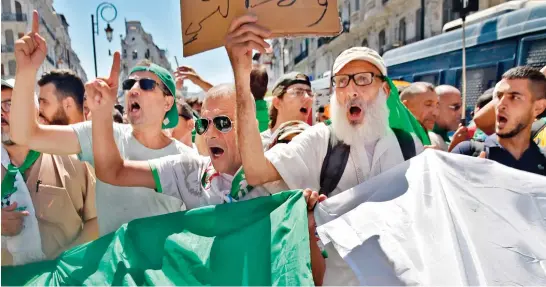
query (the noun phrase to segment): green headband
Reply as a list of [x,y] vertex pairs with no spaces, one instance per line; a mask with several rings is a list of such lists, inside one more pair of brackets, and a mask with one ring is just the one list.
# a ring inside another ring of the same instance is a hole
[[150,66],[137,66],[132,69],[129,74],[136,72],[142,71],[146,71],[151,72],[156,75],[167,88],[173,97],[174,101],[172,106],[170,110],[166,113],[162,125],[162,129],[167,129],[176,127],[178,123],[178,111],[176,105],[176,86],[175,81],[170,72],[164,68],[158,65],[154,64],[150,64]]

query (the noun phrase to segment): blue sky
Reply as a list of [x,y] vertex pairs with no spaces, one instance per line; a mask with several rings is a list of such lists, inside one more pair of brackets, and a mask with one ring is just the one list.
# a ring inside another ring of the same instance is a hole
[[[120,50],[120,34],[125,35],[125,21],[137,20],[141,22],[145,31],[152,34],[155,43],[162,49],[167,49],[167,54],[173,68],[176,68],[175,55],[180,65],[187,65],[192,67],[205,79],[213,84],[219,84],[233,81],[230,63],[224,48],[217,49],[186,58],[183,57],[180,12],[180,2],[176,0],[157,0],[153,1],[135,0],[110,0],[109,2],[115,5],[118,11],[116,19],[110,23],[115,32],[111,43],[107,42],[104,30],[107,24],[100,18],[99,27],[100,31],[96,39],[98,75],[108,76],[112,58],[108,54],[109,48],[112,52]],[[54,7],[57,12],[64,14],[70,26],[69,31],[72,42],[72,47],[80,59],[83,67],[87,74],[88,79],[94,79],[94,69],[91,26],[91,14],[95,13],[98,5],[104,1],[92,0],[54,0]],[[199,91],[198,87],[188,83],[189,91]],[[114,13],[105,9],[104,16],[109,17]]]

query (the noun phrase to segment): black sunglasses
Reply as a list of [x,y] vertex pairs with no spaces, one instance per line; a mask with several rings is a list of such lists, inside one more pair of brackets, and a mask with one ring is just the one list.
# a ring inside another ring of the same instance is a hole
[[154,80],[149,78],[136,79],[132,79],[131,78],[124,80],[122,84],[122,89],[125,90],[130,90],[134,86],[136,82],[138,82],[141,89],[145,91],[151,91],[155,89],[155,87],[159,86],[162,91],[167,95],[171,95],[171,93],[167,90],[163,89],[162,85]]
[[205,118],[200,118],[196,120],[195,125],[195,129],[197,134],[202,135],[207,131],[209,126],[211,122],[213,123],[217,130],[223,133],[228,133],[232,128],[232,120],[228,117],[224,115],[220,115],[215,117],[211,119]]

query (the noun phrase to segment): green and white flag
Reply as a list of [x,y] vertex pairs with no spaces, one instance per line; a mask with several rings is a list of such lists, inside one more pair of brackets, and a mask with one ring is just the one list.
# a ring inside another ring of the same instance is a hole
[[242,202],[207,207],[136,220],[124,225],[115,232],[65,252],[56,260],[14,267],[1,267],[1,285],[79,286],[84,285],[102,286],[107,285],[248,285],[270,286],[275,285],[313,285],[310,263],[309,240],[307,224],[307,212],[305,200],[300,191],[289,191]]

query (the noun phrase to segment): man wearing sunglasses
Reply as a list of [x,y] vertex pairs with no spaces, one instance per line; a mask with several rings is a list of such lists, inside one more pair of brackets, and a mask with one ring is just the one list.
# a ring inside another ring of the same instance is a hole
[[[175,104],[175,83],[171,74],[165,69],[153,64],[145,64],[132,68],[128,78],[121,84],[126,93],[126,107],[130,125],[117,125],[108,131],[117,139],[115,149],[119,149],[125,159],[146,160],[174,154],[191,152],[190,148],[179,142],[170,138],[163,133],[162,129],[173,128],[178,124],[178,114]],[[12,123],[18,128],[11,130],[12,140],[37,151],[53,154],[77,154],[81,160],[94,164],[93,157],[97,150],[92,143],[95,138],[96,129],[104,129],[101,125],[92,124],[90,121],[74,125],[64,126],[53,125],[45,126],[38,124],[34,118],[29,116],[34,110],[33,98],[35,83],[28,79],[35,79],[37,70],[46,58],[47,45],[38,35],[39,18],[35,12],[36,16],[33,22],[33,32],[26,41],[16,43],[15,53],[17,64],[16,84],[12,104]],[[122,188],[106,184],[97,180],[96,204],[100,234],[104,235],[115,230],[125,223],[134,219],[166,213],[180,210],[183,204],[180,200],[151,192],[153,190],[141,188]],[[113,56],[113,63],[109,78],[100,78],[85,85],[85,92],[90,109],[96,93],[97,83],[107,85],[114,102],[118,92],[120,63],[120,55],[117,51]],[[111,121],[113,105],[105,112]],[[92,112],[92,117],[94,122],[96,114]]]
[[440,85],[434,89],[439,98],[439,115],[434,126],[433,130],[429,132],[429,136],[432,145],[436,145],[440,150],[447,151],[450,143],[450,139],[448,135],[449,132],[453,132],[457,130],[460,124],[460,120],[462,115],[462,100],[460,91],[455,87],[448,85]]

